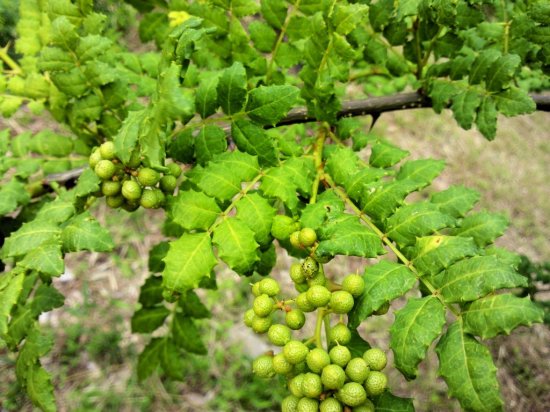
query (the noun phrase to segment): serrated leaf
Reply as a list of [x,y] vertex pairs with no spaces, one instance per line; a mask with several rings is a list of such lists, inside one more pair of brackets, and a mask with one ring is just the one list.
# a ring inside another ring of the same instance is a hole
[[383,260],[372,266],[367,267],[363,276],[366,286],[364,293],[355,301],[355,305],[348,317],[350,327],[354,328],[358,327],[360,323],[378,309],[385,303],[405,294],[416,283],[416,277],[406,266],[399,264]]
[[30,303],[30,308],[33,316],[38,317],[41,313],[50,311],[56,308],[63,306],[64,302],[64,296],[56,289],[52,286],[49,286],[45,284],[40,284],[34,293],[33,299]]
[[414,412],[415,410],[412,398],[404,398],[398,397],[392,394],[388,391],[384,391],[376,400],[376,412]]
[[497,92],[503,89],[511,80],[517,68],[521,62],[520,56],[513,54],[509,54],[500,57],[498,60],[494,61],[488,71],[488,74],[485,80],[487,89],[493,91]]
[[492,246],[485,249],[485,255],[492,255],[496,257],[498,261],[504,264],[509,266],[514,269],[517,270],[522,262],[522,258],[521,256],[506,249],[498,247]]
[[357,330],[351,330],[351,339],[346,345],[350,351],[353,358],[358,357],[362,358],[365,351],[371,348],[371,345],[361,337]]
[[381,220],[391,215],[403,203],[406,196],[410,193],[416,190],[417,183],[406,179],[404,180],[385,182],[376,182],[365,186],[361,198],[361,203],[362,209],[367,215],[376,219]]
[[472,302],[462,314],[463,323],[465,332],[479,336],[483,339],[489,339],[501,334],[509,335],[512,330],[521,325],[530,326],[534,323],[541,323],[544,319],[544,310],[533,302],[528,296],[521,298],[511,294],[499,294],[485,297],[476,301]]
[[138,302],[145,308],[149,308],[155,306],[163,301],[162,291],[163,292],[162,282],[162,278],[159,276],[150,276],[141,287]]
[[12,309],[17,302],[20,294],[23,288],[23,281],[25,277],[25,273],[14,274],[10,273],[6,273],[1,276],[4,278],[9,277],[8,283],[0,292],[0,338],[4,337],[8,330],[8,319]]
[[133,333],[151,333],[161,326],[171,311],[162,305],[157,307],[148,307],[140,309],[134,313],[131,319],[131,328]]
[[262,125],[274,125],[282,119],[292,107],[296,101],[300,90],[296,87],[288,85],[275,85],[273,86],[261,86],[249,92],[248,101],[246,111],[249,117],[254,121]]
[[475,122],[479,130],[483,135],[483,136],[489,140],[491,140],[495,137],[496,133],[496,126],[498,113],[496,107],[495,100],[489,97],[483,97],[479,106]]
[[203,304],[197,295],[194,291],[189,291],[179,299],[178,304],[181,308],[183,312],[183,314],[196,319],[210,318],[211,314],[207,307]]
[[261,52],[267,53],[271,52],[274,46],[277,39],[277,34],[268,24],[258,21],[254,21],[247,27],[250,33],[250,37],[253,42],[257,50]]
[[206,230],[213,224],[221,212],[219,207],[214,198],[208,196],[201,192],[190,190],[188,191],[180,191],[173,201],[170,206],[170,216],[172,220],[187,230],[201,229]]
[[189,352],[204,355],[208,352],[202,341],[200,332],[192,319],[185,315],[180,313],[175,315],[172,325],[172,331],[175,344],[180,347]]
[[159,243],[151,248],[149,252],[149,256],[148,267],[149,271],[158,273],[163,271],[165,266],[163,259],[166,255],[169,249],[169,241],[164,241]]
[[213,125],[206,125],[200,129],[195,141],[195,154],[199,164],[205,164],[209,161],[214,159],[216,155],[225,152],[227,149],[227,137],[225,132],[220,127]]
[[14,232],[7,238],[6,238],[2,249],[1,258],[20,256],[26,254],[45,242],[54,241],[59,238],[61,231],[57,224],[48,221],[38,220],[33,220],[22,225],[21,228]]
[[478,92],[474,90],[469,89],[454,96],[451,107],[454,116],[457,122],[463,129],[467,130],[471,128],[477,109],[481,102],[481,98]]
[[286,17],[287,13],[287,6],[284,0],[261,0],[261,13],[265,20],[273,27],[277,29],[281,29]]
[[11,179],[7,184],[3,185],[0,189],[0,215],[5,215],[15,210],[20,205],[27,204],[30,200],[30,194],[26,190],[24,184],[16,179]]
[[390,330],[390,347],[393,349],[395,365],[407,379],[413,379],[417,376],[418,368],[418,364],[425,358],[427,350],[431,344],[441,333],[446,321],[445,316],[445,308],[441,302],[434,296],[428,296],[423,298],[411,298],[403,308],[395,312],[395,320]]
[[206,233],[196,233],[192,234],[184,234],[177,240],[170,243],[170,248],[164,260],[166,266],[163,272],[163,286],[170,291],[182,293],[190,289],[197,288],[202,278],[210,277],[210,272],[217,262],[212,250],[210,235]]
[[75,62],[73,56],[68,52],[56,47],[46,47],[42,48],[38,62],[38,68],[42,71],[68,71],[75,67]]
[[440,192],[434,193],[431,197],[430,201],[438,206],[441,211],[446,214],[457,218],[465,216],[479,200],[480,196],[478,192],[472,189],[467,188],[463,186],[452,186],[448,189]]
[[372,148],[371,155],[369,159],[369,164],[375,167],[385,168],[390,167],[394,165],[409,155],[409,152],[401,149],[389,143],[385,142],[377,142]]
[[26,374],[25,387],[27,393],[33,404],[45,412],[53,412],[58,410],[55,402],[54,390],[50,375],[39,363],[29,366]]
[[61,238],[63,245],[63,250],[67,252],[74,252],[84,250],[102,252],[107,252],[112,250],[114,243],[108,231],[100,225],[90,213],[87,211],[70,219],[64,227],[61,234]]
[[487,212],[479,212],[477,213],[471,214],[464,218],[458,228],[454,229],[451,233],[454,235],[464,237],[472,237],[478,246],[485,246],[491,243],[503,234],[508,226],[508,220],[504,215]]
[[367,16],[368,6],[361,4],[336,4],[332,16],[332,22],[335,32],[341,35],[347,35],[356,28],[359,24]]
[[61,242],[57,240],[55,241],[45,242],[35,248],[27,254],[19,264],[26,269],[33,270],[53,277],[61,275],[64,271],[64,262],[61,247]]
[[428,236],[417,239],[416,243],[412,249],[410,254],[413,264],[419,271],[421,275],[434,275],[447,268],[454,263],[466,257],[476,256],[479,250],[472,238],[468,238],[452,236],[436,235],[438,236]]
[[220,224],[214,228],[213,243],[217,246],[218,252],[218,257],[226,263],[231,269],[240,274],[245,274],[252,270],[254,263],[259,260],[257,250],[259,246],[254,239],[255,233],[241,219],[233,217],[228,217]]
[[57,197],[54,201],[46,203],[40,210],[37,215],[35,219],[41,219],[51,221],[57,223],[61,223],[68,220],[75,212],[75,208],[73,203]]
[[92,60],[96,59],[101,55],[105,53],[111,47],[112,41],[105,37],[97,35],[86,35],[88,36],[81,37],[78,45],[75,51],[77,55],[80,62],[84,62],[88,60]]
[[320,240],[317,248],[315,252],[319,257],[340,255],[365,257],[372,258],[385,253],[381,239],[371,230],[366,226],[360,223],[359,217],[352,215],[341,213],[334,213],[329,216],[327,220],[319,229],[319,236]]
[[433,282],[446,302],[462,302],[473,301],[498,289],[518,287],[527,285],[527,279],[516,272],[507,265],[500,263],[495,256],[478,256],[459,261],[443,272],[433,277]]
[[78,197],[85,197],[99,190],[101,181],[99,178],[91,168],[86,168],[80,176],[77,182],[75,189],[75,195]]
[[142,123],[145,119],[147,114],[145,110],[139,110],[137,111],[130,111],[124,120],[118,132],[114,138],[115,152],[118,158],[124,163],[128,163],[132,155],[132,152],[137,144],[140,133]]
[[443,170],[445,166],[445,162],[443,160],[427,159],[422,159],[418,160],[406,161],[400,168],[396,178],[398,180],[402,180],[406,179],[410,181],[417,181],[418,185],[417,189],[420,189],[429,185]]
[[308,227],[317,231],[324,223],[327,218],[327,215],[331,213],[338,214],[343,212],[345,208],[344,202],[335,194],[333,190],[326,190],[318,196],[317,200],[314,204],[309,204],[301,211],[300,220],[302,227]]
[[259,165],[266,166],[273,166],[277,164],[278,158],[274,140],[268,137],[263,128],[253,123],[246,120],[237,120],[231,124],[231,133],[237,147],[242,151],[258,157]]
[[440,340],[436,348],[440,363],[439,372],[446,382],[449,388],[449,394],[458,399],[461,405],[465,410],[480,411],[498,411],[502,410],[503,403],[500,396],[495,367],[489,350],[469,335],[465,334],[459,321],[455,321],[448,329],[446,333]]
[[243,108],[247,97],[247,78],[244,66],[239,62],[235,62],[232,66],[224,70],[217,86],[218,100],[225,114],[230,115],[240,112]]
[[161,353],[163,346],[164,342],[164,338],[153,338],[143,350],[140,354],[138,358],[137,367],[137,371],[138,379],[140,382],[144,380],[154,373],[160,365]]
[[536,104],[526,91],[513,86],[504,91],[493,95],[495,101],[498,109],[501,113],[508,117],[517,115],[530,113],[536,110]]
[[179,349],[171,339],[165,339],[162,348],[160,357],[161,359],[161,365],[163,370],[169,378],[177,380],[183,380],[184,378],[185,368],[187,360]]
[[271,205],[269,201],[257,193],[252,193],[241,198],[235,205],[238,213],[237,217],[247,225],[254,233],[254,239],[261,245],[266,245],[271,242],[272,238],[270,233],[273,219],[276,211]]
[[[358,173],[360,160],[357,154],[348,147],[336,147],[330,154],[325,164],[325,168],[337,184],[341,185],[345,185],[351,177]],[[348,187],[346,184],[346,190]]]
[[203,76],[196,91],[196,105],[198,112],[203,119],[215,113],[219,105],[218,102],[217,85],[218,87],[219,78],[217,74],[208,74]]

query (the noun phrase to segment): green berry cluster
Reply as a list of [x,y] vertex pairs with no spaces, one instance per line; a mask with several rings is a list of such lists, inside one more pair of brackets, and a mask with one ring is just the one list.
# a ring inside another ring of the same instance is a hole
[[[271,278],[265,278],[251,286],[255,297],[251,308],[244,315],[245,324],[258,333],[265,333],[272,344],[281,348],[280,352],[261,355],[253,363],[253,371],[257,376],[265,378],[281,375],[286,378],[290,395],[285,398],[282,404],[282,412],[337,411],[375,411],[371,398],[385,392],[388,377],[382,372],[387,361],[384,351],[375,348],[367,350],[359,357],[353,357],[348,345],[353,335],[343,320],[344,315],[350,312],[355,303],[355,299],[362,295],[365,289],[365,283],[362,276],[355,274],[345,276],[340,286],[327,279],[322,264],[311,255],[291,266],[289,275],[298,293],[294,298],[285,299],[280,296],[281,288],[277,281]],[[296,227],[297,223],[285,216],[275,234],[289,237],[294,247],[309,248],[315,245],[318,237],[312,228],[290,231],[288,226]],[[302,342],[293,337],[294,331],[302,328],[306,322],[306,314],[317,311],[317,317],[327,323],[327,348],[323,347],[320,334]],[[331,325],[330,315],[337,315],[337,322]],[[281,319],[280,323],[275,322],[278,312]],[[282,226],[287,227],[283,234]]]
[[102,181],[100,191],[96,193],[96,197],[105,196],[107,205],[113,208],[121,207],[128,211],[134,211],[140,206],[147,208],[157,208],[163,206],[167,195],[172,195],[177,185],[177,179],[181,174],[181,168],[175,163],[167,165],[168,171],[163,174],[148,167],[143,166],[138,152],[134,152],[127,164],[123,164],[116,156],[113,141],[107,141],[94,150],[89,158],[89,164],[96,174]]

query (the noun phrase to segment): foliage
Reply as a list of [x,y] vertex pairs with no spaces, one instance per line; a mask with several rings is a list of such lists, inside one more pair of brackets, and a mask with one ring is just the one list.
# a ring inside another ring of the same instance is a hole
[[[495,137],[497,114],[512,116],[532,112],[537,107],[528,92],[548,87],[550,7],[546,2],[463,0],[370,1],[240,0],[127,2],[141,14],[138,32],[141,40],[155,47],[154,51],[133,51],[116,30],[117,23],[100,13],[91,0],[21,0],[15,51],[22,56],[16,61],[1,49],[0,112],[9,117],[25,107],[37,114],[46,110],[66,129],[14,135],[7,129],[0,133],[0,209],[3,244],[0,254],[5,270],[0,279],[0,340],[18,355],[15,373],[33,403],[44,411],[56,410],[52,381],[40,360],[51,349],[52,341],[40,331],[37,320],[40,314],[62,306],[64,300],[52,280],[64,272],[64,255],[81,251],[110,252],[114,246],[108,231],[87,210],[96,199],[108,194],[107,204],[113,208],[161,207],[166,210],[165,239],[150,251],[150,275],[141,288],[139,304],[131,323],[133,332],[153,336],[139,357],[136,374],[141,381],[158,372],[173,380],[185,379],[185,353],[207,354],[196,321],[211,316],[195,289],[216,289],[216,268],[224,264],[240,275],[269,275],[277,259],[274,241],[300,260],[308,282],[297,282],[297,291],[314,290],[312,282],[325,282],[329,293],[342,288],[342,280],[324,272],[323,265],[338,255],[376,259],[363,270],[364,291],[355,297],[344,328],[352,330],[348,344],[351,352],[360,355],[370,346],[356,330],[369,317],[386,311],[391,301],[407,295],[407,304],[396,313],[389,337],[397,369],[412,380],[433,342],[449,392],[467,410],[502,410],[495,367],[483,340],[543,320],[543,311],[528,299],[516,297],[508,290],[527,286],[526,278],[518,274],[518,256],[492,245],[508,226],[504,216],[485,211],[471,211],[480,195],[462,185],[414,199],[410,194],[424,191],[441,172],[445,163],[432,159],[407,160],[408,152],[362,130],[359,121],[339,117],[348,84],[361,85],[365,93],[390,94],[411,87],[430,98],[436,113],[450,107],[459,126],[468,129],[474,124],[488,140]],[[367,407],[367,393],[379,410],[412,410],[412,400],[394,397],[374,370],[377,383],[366,381],[365,405],[356,404],[359,383],[345,385],[336,397],[349,406]],[[315,335],[301,346],[329,349],[331,332],[323,344],[321,323],[330,311],[346,313],[348,304],[308,294],[309,303],[318,304]],[[277,292],[270,295],[256,315],[297,305],[298,298],[281,301]],[[292,108],[306,106],[308,125],[281,125]],[[285,217],[289,230],[274,229]],[[298,227],[308,228],[308,235],[296,234]],[[254,330],[266,331],[264,319]],[[310,398],[320,398],[317,390],[310,390]],[[386,81],[372,90],[381,75]],[[73,169],[82,171],[75,183]]]

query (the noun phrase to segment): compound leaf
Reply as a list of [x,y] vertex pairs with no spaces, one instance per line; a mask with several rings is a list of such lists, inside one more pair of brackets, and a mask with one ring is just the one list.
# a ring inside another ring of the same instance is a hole
[[476,256],[479,250],[472,238],[468,238],[452,236],[437,235],[435,236],[429,236],[418,238],[410,254],[414,265],[423,275],[434,275],[447,268],[454,263],[466,257]]
[[242,197],[235,205],[238,213],[238,218],[246,224],[254,233],[254,239],[261,245],[267,245],[271,240],[271,229],[273,218],[276,212],[276,210],[271,205],[269,201],[256,192]]
[[259,260],[257,250],[259,246],[254,239],[255,233],[251,230],[247,224],[240,219],[235,217],[230,217],[226,219],[214,229],[213,242],[218,247],[218,256],[232,269],[241,275],[247,273],[252,269],[255,262]]
[[438,206],[441,212],[456,218],[465,216],[479,200],[480,196],[478,192],[472,189],[467,188],[463,186],[452,186],[446,190],[440,192],[434,193],[431,197],[430,201]]
[[503,234],[508,226],[508,221],[505,215],[487,212],[479,212],[465,217],[458,228],[454,229],[451,233],[458,236],[465,237],[472,237],[478,246],[482,247],[492,243],[495,239]]
[[72,252],[86,250],[90,251],[105,252],[112,250],[114,244],[109,232],[98,223],[89,212],[84,212],[70,219],[65,226],[61,234],[61,238],[63,245],[63,251]]
[[249,94],[246,110],[249,117],[254,121],[262,125],[274,125],[285,116],[295,103],[299,94],[299,88],[288,85],[276,85],[274,86],[261,86],[252,90]]
[[173,221],[188,230],[200,229],[207,230],[215,221],[221,212],[219,207],[214,198],[208,196],[201,192],[190,190],[188,191],[180,191],[173,201],[170,206],[170,215]]

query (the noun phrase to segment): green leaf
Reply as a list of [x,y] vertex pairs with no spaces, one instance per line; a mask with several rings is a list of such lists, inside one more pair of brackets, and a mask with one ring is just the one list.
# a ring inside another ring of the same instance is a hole
[[489,97],[483,97],[477,112],[476,120],[475,120],[477,127],[484,137],[491,141],[495,137],[496,133],[496,127],[498,112],[497,112],[495,100]]
[[406,161],[400,168],[396,178],[400,180],[418,181],[418,185],[417,189],[420,189],[429,185],[443,170],[445,166],[445,162],[441,160],[427,159],[422,159],[418,160]]
[[446,322],[445,315],[445,308],[439,300],[434,296],[428,296],[423,298],[411,298],[403,308],[395,312],[395,320],[390,330],[390,346],[393,350],[395,366],[400,370],[407,379],[413,379],[417,376],[418,368],[418,364],[425,358],[427,350],[431,344],[441,333],[442,329]]
[[261,86],[250,91],[247,104],[246,111],[249,117],[254,121],[262,125],[274,125],[280,121],[294,105],[299,95],[299,88],[288,85],[276,85],[274,86]]
[[501,57],[493,63],[488,71],[488,75],[485,80],[487,89],[496,92],[500,91],[508,85],[521,62],[521,58],[517,55],[513,54],[508,54]]
[[371,166],[383,168],[390,167],[396,164],[410,154],[408,151],[402,150],[389,143],[385,142],[377,142],[372,148],[371,155],[369,159],[369,162]]
[[477,256],[460,261],[454,264],[445,271],[433,277],[433,283],[439,290],[445,301],[451,303],[473,301],[498,289],[518,287],[527,285],[527,279],[517,273],[507,265],[499,262],[495,256]]
[[62,199],[58,197],[54,201],[46,203],[40,210],[36,216],[36,219],[48,220],[57,223],[61,223],[67,221],[75,212],[75,208],[73,203]]
[[33,270],[53,277],[61,275],[64,271],[64,262],[61,247],[61,242],[57,240],[55,241],[45,242],[35,248],[27,254],[19,264],[26,269]]
[[270,233],[273,219],[276,211],[271,205],[269,201],[257,193],[251,193],[241,198],[235,205],[238,213],[237,217],[249,227],[254,233],[254,238],[257,243],[263,246],[268,244],[271,242],[272,238]]
[[218,96],[218,100],[225,114],[230,115],[240,112],[243,108],[247,97],[247,78],[244,66],[239,62],[235,62],[232,66],[224,70],[220,78],[217,88]]
[[494,242],[495,239],[503,234],[508,226],[508,219],[503,215],[483,211],[471,214],[463,219],[459,227],[450,232],[454,235],[465,237],[472,237],[478,246],[482,247]]
[[281,29],[284,23],[287,13],[287,3],[283,0],[261,0],[261,13],[264,19],[273,27],[277,29]]
[[351,32],[366,18],[368,10],[368,6],[361,4],[336,4],[332,16],[332,22],[335,32],[341,35],[347,35]]
[[495,366],[488,349],[471,336],[464,333],[460,321],[456,321],[448,329],[446,333],[440,340],[436,348],[440,363],[439,372],[446,382],[449,388],[449,395],[458,399],[463,409],[475,411],[501,411],[503,404],[500,396]]
[[228,217],[220,224],[214,228],[213,243],[218,247],[218,257],[226,263],[231,269],[240,274],[245,274],[251,271],[255,262],[259,260],[257,250],[259,246],[254,239],[255,233],[241,219],[234,217]]
[[200,129],[195,142],[195,153],[198,163],[202,165],[215,158],[215,156],[226,151],[227,149],[227,136],[223,129],[214,125],[206,125]]
[[141,382],[147,378],[151,375],[156,371],[160,364],[160,358],[164,343],[164,338],[153,338],[144,349],[140,354],[138,358],[137,369],[138,380]]
[[367,215],[376,219],[381,220],[391,215],[403,203],[406,196],[415,190],[418,185],[415,181],[411,181],[405,180],[392,181],[388,182],[381,181],[366,185],[361,198],[361,203],[362,209]]
[[217,85],[218,87],[219,78],[217,74],[213,73],[209,73],[202,76],[202,78],[196,90],[196,105],[198,112],[203,119],[210,116],[215,113],[219,105],[218,100]]
[[197,295],[194,291],[189,291],[179,299],[178,304],[182,309],[183,313],[188,316],[197,319],[210,318],[211,314],[207,307],[203,304]]
[[480,196],[478,192],[472,189],[467,188],[463,186],[452,186],[448,189],[440,192],[434,193],[431,197],[430,201],[438,206],[441,212],[456,218],[462,217],[466,215],[480,199]]
[[173,201],[170,206],[170,216],[172,220],[187,230],[201,229],[206,230],[213,224],[221,212],[221,210],[214,199],[201,192],[191,190],[187,191],[180,191]]
[[64,227],[61,235],[61,239],[63,243],[63,250],[69,252],[73,252],[85,250],[100,252],[107,252],[113,250],[114,243],[108,231],[100,225],[90,213],[87,211],[70,219]]
[[463,313],[462,317],[464,324],[464,331],[471,334],[479,336],[483,339],[489,339],[501,334],[509,335],[512,330],[521,325],[530,326],[534,323],[541,323],[544,319],[544,310],[532,301],[528,296],[521,298],[511,294],[499,294],[485,297],[471,303]]
[[344,202],[335,194],[333,190],[326,190],[318,196],[317,200],[314,204],[309,204],[301,211],[300,220],[302,227],[308,227],[317,231],[325,222],[329,213],[339,214],[343,212],[345,208]]
[[409,398],[404,398],[398,397],[392,394],[388,391],[384,391],[376,400],[376,412],[415,412],[413,401],[413,399]]
[[371,346],[368,342],[363,339],[357,331],[352,329],[351,332],[351,337],[350,341],[345,345],[350,351],[353,357],[363,357],[364,352],[371,348]]
[[183,380],[184,376],[187,359],[171,339],[165,339],[161,352],[161,365],[166,375],[172,379],[179,380]]
[[155,306],[163,301],[162,291],[163,292],[162,282],[162,278],[159,276],[155,276],[153,275],[146,279],[145,283],[141,286],[140,291],[139,298],[138,302],[145,308],[149,308]]
[[493,95],[498,109],[501,113],[508,117],[517,115],[530,113],[536,110],[536,104],[526,91],[513,86],[508,89],[500,93]]
[[204,355],[208,352],[202,341],[200,332],[192,319],[185,315],[180,313],[175,315],[172,325],[172,330],[174,341],[178,346],[189,352]]
[[101,181],[99,178],[91,168],[88,168],[83,171],[78,180],[75,190],[75,195],[78,197],[85,197],[91,194],[100,190],[100,185]]
[[132,317],[131,322],[131,328],[133,333],[151,333],[164,324],[165,320],[170,313],[170,310],[163,306],[158,306],[160,307],[143,308],[135,312]]
[[27,204],[30,200],[30,194],[27,192],[24,184],[16,179],[11,179],[7,184],[3,185],[0,189],[0,215],[5,215],[15,210],[20,205]]
[[217,262],[212,250],[210,235],[206,233],[195,233],[193,234],[184,234],[177,240],[170,243],[170,248],[165,258],[163,259],[166,265],[163,274],[163,286],[170,291],[182,293],[190,289],[197,288],[202,278],[210,277],[210,272]]
[[37,318],[41,313],[50,311],[56,308],[63,306],[64,302],[64,296],[56,289],[52,286],[49,286],[45,284],[40,284],[34,293],[30,306],[33,317]]
[[383,260],[372,266],[367,267],[363,276],[366,286],[364,293],[356,300],[355,305],[349,315],[349,323],[350,327],[355,328],[365,319],[387,302],[391,302],[392,300],[405,294],[416,283],[416,277],[406,266],[399,264]]
[[259,165],[266,166],[272,166],[276,165],[278,160],[277,153],[273,139],[269,138],[262,127],[246,120],[237,120],[231,124],[231,130],[232,136],[238,148],[242,151],[258,157]]
[[25,273],[20,273],[16,274],[12,272],[2,274],[2,280],[7,279],[7,282],[0,291],[0,338],[4,337],[8,330],[8,319],[12,309],[17,302],[20,294],[23,288],[23,281],[25,277]]
[[53,412],[57,410],[54,393],[54,388],[52,383],[50,374],[39,364],[29,365],[29,367],[26,374],[25,387],[27,393],[33,404],[45,412]]
[[471,128],[477,109],[481,102],[480,94],[474,90],[469,89],[454,96],[451,107],[454,116],[457,122],[463,129],[467,130]]
[[325,168],[337,184],[342,185],[346,185],[346,190],[348,187],[346,184],[351,177],[357,174],[359,170],[360,160],[357,154],[348,147],[336,147],[331,151],[326,163]]
[[145,119],[147,115],[146,110],[140,110],[136,111],[130,111],[124,120],[118,132],[114,138],[115,152],[118,158],[124,163],[128,163],[132,155],[132,153],[138,141],[142,123]]
[[468,238],[452,236],[436,235],[438,236],[429,236],[418,238],[415,245],[412,249],[410,254],[414,265],[419,271],[421,275],[434,275],[447,268],[454,263],[466,257],[476,256],[479,250],[472,238]]
[[253,42],[257,50],[261,52],[267,53],[271,52],[275,44],[277,37],[277,33],[268,25],[262,22],[258,21],[254,21],[247,27],[250,33],[250,37]]
[[49,241],[56,241],[61,233],[61,229],[53,222],[38,220],[33,220],[22,225],[21,228],[14,232],[6,239],[2,249],[1,257],[4,258],[24,255],[31,251],[43,243]]
[[111,40],[105,37],[97,35],[89,35],[80,38],[79,44],[75,51],[77,55],[80,62],[84,62],[88,60],[93,60],[97,59],[100,55],[104,54],[110,48],[112,44]]
[[38,64],[38,68],[42,71],[68,71],[75,67],[74,57],[68,52],[56,47],[45,47],[41,50]]

